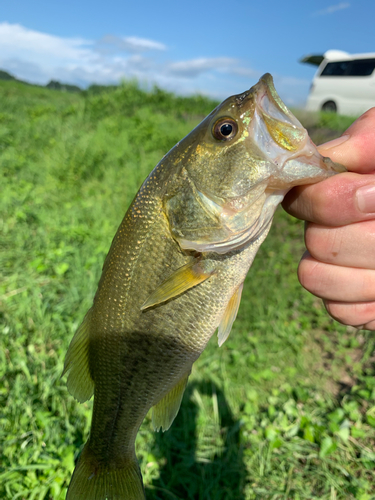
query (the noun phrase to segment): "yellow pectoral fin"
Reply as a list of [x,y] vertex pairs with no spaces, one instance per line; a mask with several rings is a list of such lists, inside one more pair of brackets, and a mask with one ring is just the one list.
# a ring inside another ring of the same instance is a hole
[[202,260],[196,261],[196,260],[191,263],[187,264],[176,271],[161,284],[144,303],[141,307],[142,310],[166,301],[184,292],[209,278],[215,271],[207,261]]
[[219,325],[218,332],[218,345],[221,346],[225,342],[229,335],[234,321],[237,315],[240,303],[243,286],[243,282],[233,295],[228,304],[223,317]]
[[69,346],[65,360],[64,368],[62,376],[68,372],[67,386],[70,393],[81,403],[91,398],[94,391],[94,383],[90,375],[88,355],[89,339],[90,311],[89,311],[74,336]]
[[165,431],[169,429],[179,410],[188,379],[191,372],[189,371],[152,409],[152,420],[153,426],[156,431],[162,430]]

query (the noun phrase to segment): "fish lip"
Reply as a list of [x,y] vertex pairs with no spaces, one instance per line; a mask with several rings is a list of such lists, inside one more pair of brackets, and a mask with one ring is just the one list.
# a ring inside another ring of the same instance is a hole
[[267,94],[272,97],[272,98],[278,106],[287,116],[292,115],[292,114],[284,103],[281,99],[275,88],[274,83],[273,77],[270,73],[266,73],[260,78],[259,82],[263,83],[265,86]]
[[[263,94],[256,97],[257,105],[263,113],[267,114],[276,119],[282,120],[297,128],[304,129],[303,125],[299,121],[288,108],[282,100],[275,88],[273,78],[270,73],[265,73],[260,79],[258,83],[260,87],[259,94]],[[268,108],[264,104],[264,98],[267,97],[270,105]]]
[[332,171],[336,173],[340,173],[347,172],[347,168],[343,165],[339,163],[335,162],[334,162],[328,157],[322,156],[322,160],[323,162],[326,166],[327,170]]

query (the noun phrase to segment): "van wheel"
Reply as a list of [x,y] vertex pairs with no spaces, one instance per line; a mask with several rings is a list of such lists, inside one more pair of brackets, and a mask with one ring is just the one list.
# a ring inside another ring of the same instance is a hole
[[333,101],[328,101],[322,105],[322,111],[326,112],[335,113],[337,112],[337,107],[335,102]]

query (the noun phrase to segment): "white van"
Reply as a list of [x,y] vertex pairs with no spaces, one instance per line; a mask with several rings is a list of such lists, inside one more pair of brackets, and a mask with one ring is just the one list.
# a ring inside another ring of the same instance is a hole
[[302,58],[300,62],[307,63],[319,66],[312,82],[307,102],[306,109],[312,111],[320,110],[340,113],[346,115],[359,115],[375,105],[375,53],[351,54],[336,50],[330,50],[322,55],[310,55]]

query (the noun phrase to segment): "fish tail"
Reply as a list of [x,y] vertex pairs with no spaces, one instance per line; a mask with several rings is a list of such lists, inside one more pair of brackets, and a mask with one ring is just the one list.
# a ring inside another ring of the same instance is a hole
[[139,466],[135,457],[130,459],[124,459],[121,464],[111,465],[106,465],[97,460],[87,444],[86,444],[80,456],[72,477],[68,490],[66,500],[145,500],[145,495],[142,478]]

